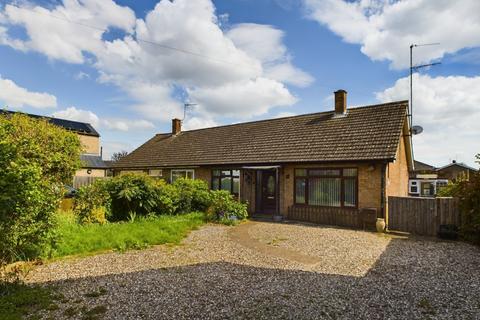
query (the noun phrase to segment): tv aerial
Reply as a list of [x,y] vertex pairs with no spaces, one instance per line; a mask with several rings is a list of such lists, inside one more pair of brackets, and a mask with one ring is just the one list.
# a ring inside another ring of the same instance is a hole
[[194,106],[199,105],[196,103],[184,103],[184,112],[182,122],[185,120],[186,116],[187,109]]

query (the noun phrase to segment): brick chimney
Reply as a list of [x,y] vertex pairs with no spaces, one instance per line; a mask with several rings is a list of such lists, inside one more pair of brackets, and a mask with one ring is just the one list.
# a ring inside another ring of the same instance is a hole
[[176,135],[180,133],[181,131],[181,120],[177,118],[173,118],[175,119],[172,119],[172,135]]
[[341,89],[334,92],[335,98],[335,115],[345,115],[347,110],[347,91]]

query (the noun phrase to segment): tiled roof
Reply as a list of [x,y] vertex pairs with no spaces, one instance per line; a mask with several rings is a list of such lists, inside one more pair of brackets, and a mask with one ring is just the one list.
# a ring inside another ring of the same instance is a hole
[[414,167],[415,171],[435,171],[436,168],[433,166],[416,160],[414,162]]
[[118,168],[164,167],[173,166],[204,165],[239,164],[262,164],[289,162],[307,162],[320,161],[325,162],[359,160],[377,160],[394,159],[406,117],[408,101],[397,102],[354,108],[349,108],[346,116],[335,117],[333,111],[251,122],[181,132],[175,136],[169,134],[158,134],[124,158],[112,165]]
[[[69,120],[56,118],[45,116],[38,115],[25,113],[21,113],[33,118],[39,118],[44,119],[53,124],[62,127],[67,130],[75,132],[80,134],[94,136],[99,137],[99,133],[95,130],[91,124]],[[14,114],[18,112],[4,110],[0,110],[0,114]]]
[[108,165],[103,161],[101,156],[95,155],[85,154],[80,155],[80,157],[82,163],[82,167],[84,168],[88,168],[95,169],[95,168],[102,169],[108,168]]

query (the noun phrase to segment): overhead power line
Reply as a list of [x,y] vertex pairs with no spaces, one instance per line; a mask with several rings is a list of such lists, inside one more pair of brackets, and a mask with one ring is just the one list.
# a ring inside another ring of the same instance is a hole
[[[239,66],[246,68],[254,69],[252,66],[244,64],[240,65],[240,64],[228,61],[200,53],[181,48],[179,48],[163,44],[153,41],[140,38],[136,36],[132,37],[137,41],[153,45],[169,50],[178,52],[189,55],[195,56],[201,58],[207,59],[214,62],[232,65]],[[67,17],[60,17],[46,12],[42,12],[32,9],[23,7],[19,7],[15,5],[11,4],[10,5],[16,8],[21,10],[25,10],[33,13],[57,19],[66,22],[88,28],[99,31],[106,32],[108,31],[108,28],[103,28],[84,23],[71,20]]]

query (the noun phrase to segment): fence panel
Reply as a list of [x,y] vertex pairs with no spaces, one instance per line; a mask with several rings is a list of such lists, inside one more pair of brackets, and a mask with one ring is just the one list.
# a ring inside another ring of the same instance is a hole
[[390,230],[402,231],[420,235],[435,236],[437,235],[440,225],[445,224],[452,224],[458,226],[460,225],[460,214],[458,206],[458,199],[454,198],[432,198],[410,197],[388,197],[388,226]]
[[105,179],[109,177],[99,177],[81,176],[75,176],[73,182],[73,186],[76,190],[77,189],[83,186],[91,184],[96,180],[99,179]]

